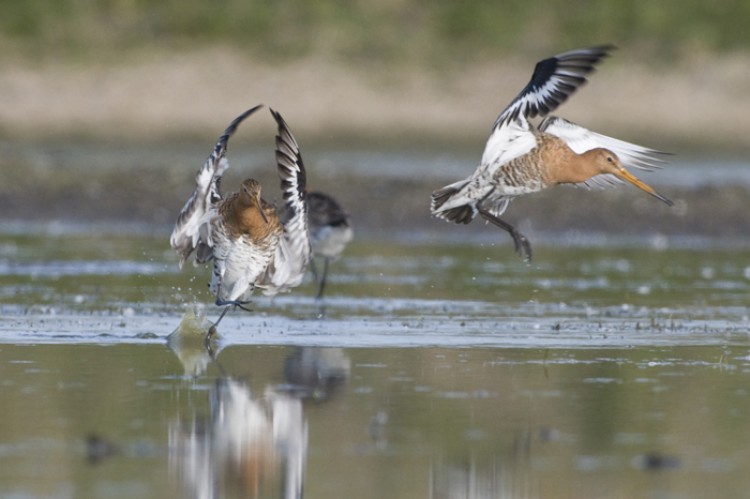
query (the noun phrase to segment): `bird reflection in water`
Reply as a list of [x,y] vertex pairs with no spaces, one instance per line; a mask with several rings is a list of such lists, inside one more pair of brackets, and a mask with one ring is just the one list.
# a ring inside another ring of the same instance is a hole
[[175,354],[183,366],[185,377],[197,377],[204,373],[212,359],[217,355],[221,347],[216,330],[212,322],[207,319],[202,308],[196,305],[191,305],[187,309],[179,325],[167,338],[167,345]]
[[284,365],[285,378],[291,387],[300,397],[320,402],[328,399],[344,384],[350,373],[350,360],[341,348],[303,347],[297,349],[286,358]]
[[302,497],[302,487],[307,447],[307,426],[300,399],[268,388],[262,398],[254,398],[245,383],[229,378],[220,378],[210,391],[210,416],[204,420],[194,413],[188,421],[180,418],[172,423],[169,428],[170,466],[178,481],[182,483],[188,496],[203,499],[223,497],[262,498],[269,497],[290,499]]
[[527,470],[523,465],[516,464],[509,466],[497,457],[487,460],[471,456],[463,460],[448,460],[436,459],[432,465],[430,499],[500,499],[504,498],[527,499],[541,497]]
[[[209,388],[209,413],[203,417],[191,402],[191,413],[175,419],[169,426],[169,458],[173,475],[184,488],[188,497],[201,498],[236,497],[301,499],[308,438],[307,425],[303,412],[302,400],[311,400],[317,403],[327,401],[344,384],[350,373],[350,361],[341,348],[302,347],[294,350],[284,361],[285,385],[266,388],[262,396],[253,395],[248,384],[228,376],[217,359],[220,344],[218,332],[199,310],[193,307],[187,310],[180,324],[168,338],[168,344],[183,365],[186,376],[195,378],[204,373],[211,362],[216,364],[222,376]],[[209,342],[206,334],[210,329]]]
[[433,461],[431,476],[431,499],[487,499],[508,498],[531,499],[543,496],[531,471],[531,460],[540,448],[557,440],[560,436],[555,428],[544,426],[520,430],[515,435],[511,446],[503,452],[489,454],[471,451],[462,457],[439,457]]

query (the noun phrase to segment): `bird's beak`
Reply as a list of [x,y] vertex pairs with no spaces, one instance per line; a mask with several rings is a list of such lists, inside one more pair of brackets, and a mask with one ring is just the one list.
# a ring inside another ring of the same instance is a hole
[[619,178],[632,184],[670,206],[675,205],[671,200],[660,194],[651,187],[636,177],[634,175],[624,168],[619,168],[613,173]]
[[260,196],[255,197],[255,202],[258,209],[265,223],[268,224],[268,220],[266,215],[263,209],[261,200]]

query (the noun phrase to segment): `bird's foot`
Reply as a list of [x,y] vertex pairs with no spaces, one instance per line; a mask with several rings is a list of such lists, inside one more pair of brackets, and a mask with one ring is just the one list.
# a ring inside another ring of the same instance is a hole
[[525,263],[530,263],[532,258],[531,246],[527,238],[522,234],[516,230],[510,232],[513,239],[516,253],[522,258]]
[[251,308],[245,307],[252,302],[249,300],[221,300],[217,299],[215,303],[218,306],[233,306],[239,308],[248,312],[252,312]]
[[518,255],[521,256],[525,263],[529,263],[531,260],[531,246],[527,238],[522,234],[513,226],[486,210],[479,207],[479,214],[488,222],[493,224],[509,233],[514,240],[515,250]]
[[[239,308],[248,312],[252,312],[252,310],[244,306],[252,302],[248,301],[236,300],[227,300],[217,299],[215,303],[218,306],[223,306],[225,307],[219,317],[214,324],[211,329],[215,332],[217,327],[231,307],[234,308]],[[207,339],[210,339],[211,334],[210,330],[208,336],[207,334]]]

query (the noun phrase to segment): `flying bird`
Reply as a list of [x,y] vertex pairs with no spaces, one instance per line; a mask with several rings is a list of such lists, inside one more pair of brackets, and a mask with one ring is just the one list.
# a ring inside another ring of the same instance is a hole
[[[586,77],[603,58],[607,57],[614,48],[611,44],[567,51],[537,63],[530,81],[500,114],[494,123],[479,165],[471,176],[434,191],[431,198],[431,214],[450,222],[468,224],[478,215],[511,235],[517,253],[527,262],[531,260],[531,246],[527,238],[512,225],[500,218],[514,197],[539,191],[560,184],[582,184],[586,186],[606,186],[627,181],[670,206],[672,202],[633,175],[626,167],[649,171],[660,166],[662,152],[596,133],[562,118],[548,115],[587,81]],[[537,117],[545,117],[537,127],[528,120]]]

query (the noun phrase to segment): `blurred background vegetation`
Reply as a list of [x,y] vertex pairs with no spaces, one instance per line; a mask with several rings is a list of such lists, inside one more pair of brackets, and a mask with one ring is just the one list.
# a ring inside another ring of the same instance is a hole
[[750,3],[745,0],[554,0],[548,1],[518,0],[376,0],[307,0],[287,1],[263,0],[0,0],[0,41],[5,48],[1,57],[20,57],[28,61],[43,61],[51,57],[82,61],[100,60],[116,52],[124,58],[145,50],[189,50],[196,47],[225,46],[236,48],[255,58],[282,62],[322,53],[343,62],[429,65],[480,61],[508,53],[533,54],[599,42],[636,47],[639,54],[662,63],[699,53],[746,51],[750,45]]
[[419,140],[482,148],[488,124],[526,81],[536,60],[575,47],[610,43],[620,48],[591,86],[565,106],[565,116],[607,133],[652,143],[671,151],[686,147],[747,149],[744,129],[749,127],[750,77],[750,2],[743,0],[547,0],[348,0],[0,0],[0,138],[93,138],[105,140],[202,137],[213,134],[243,107],[259,102],[284,107],[298,134],[315,143],[360,141],[371,144],[375,138],[409,144]]

